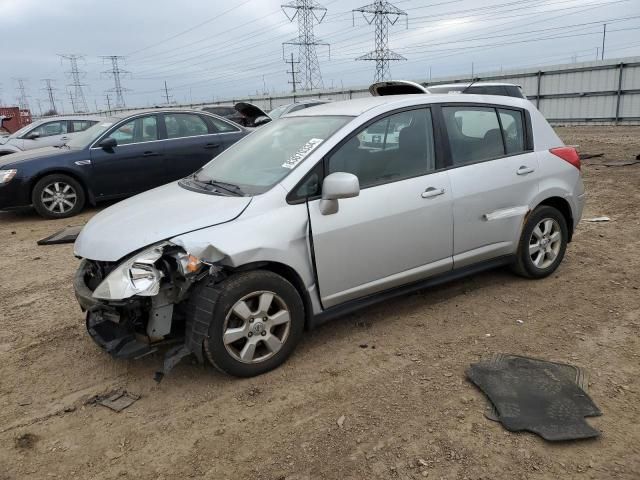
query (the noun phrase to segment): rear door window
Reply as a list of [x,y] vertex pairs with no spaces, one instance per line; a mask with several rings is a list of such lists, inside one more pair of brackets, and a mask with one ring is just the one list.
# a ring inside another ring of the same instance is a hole
[[118,145],[123,145],[135,143],[140,143],[158,140],[158,133],[156,116],[154,115],[134,119],[122,125],[109,134],[108,138],[113,138],[117,141]]
[[506,149],[507,154],[515,154],[525,151],[525,144],[524,125],[522,112],[517,110],[500,109],[498,110],[503,131]]
[[72,120],[74,121],[70,121],[71,125],[71,127],[70,131],[73,132],[80,132],[85,130],[96,123],[98,123],[96,121],[82,120]]
[[168,139],[180,138],[203,135],[207,135],[209,132],[206,122],[198,115],[194,114],[178,113],[172,113],[170,114],[165,114],[164,116],[167,134]]
[[450,147],[453,165],[458,166],[499,157],[505,154],[501,129],[495,109],[488,107],[452,106],[442,108]]

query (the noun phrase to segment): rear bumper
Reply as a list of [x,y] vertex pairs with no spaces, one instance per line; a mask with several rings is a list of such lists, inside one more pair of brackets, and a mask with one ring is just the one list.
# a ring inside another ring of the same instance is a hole
[[576,228],[580,220],[581,220],[586,200],[586,193],[583,193],[575,197],[574,218],[573,217],[574,225],[574,229]]

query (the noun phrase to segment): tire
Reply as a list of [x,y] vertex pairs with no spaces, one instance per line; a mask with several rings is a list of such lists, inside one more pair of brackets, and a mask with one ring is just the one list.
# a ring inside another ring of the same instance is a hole
[[[189,300],[197,316],[197,321],[201,322],[203,317],[209,320],[208,338],[204,338],[204,352],[211,364],[223,373],[239,377],[250,377],[262,374],[279,366],[289,357],[302,337],[304,326],[304,307],[301,297],[293,285],[281,276],[268,271],[257,270],[234,275],[217,284],[208,283],[196,286]],[[261,308],[268,304],[268,308]]]
[[71,217],[76,215],[85,207],[86,197],[83,186],[76,180],[68,175],[60,174],[52,174],[44,177],[37,182],[34,187],[32,193],[32,203],[38,214],[45,218],[54,219]]
[[555,271],[561,262],[565,253],[569,235],[566,219],[559,210],[553,207],[544,205],[538,207],[530,214],[524,227],[518,246],[516,263],[511,267],[515,273],[523,277],[537,279],[547,277]]

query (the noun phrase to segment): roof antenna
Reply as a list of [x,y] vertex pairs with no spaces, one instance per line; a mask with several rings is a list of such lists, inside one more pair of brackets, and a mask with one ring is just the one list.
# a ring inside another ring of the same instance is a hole
[[472,79],[471,83],[470,83],[459,93],[463,94],[466,93],[469,88],[473,85],[479,81],[479,80],[476,76],[476,79]]

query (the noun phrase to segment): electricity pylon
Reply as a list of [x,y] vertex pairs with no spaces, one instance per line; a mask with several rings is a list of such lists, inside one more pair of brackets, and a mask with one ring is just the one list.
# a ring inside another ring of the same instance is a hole
[[314,23],[320,24],[326,15],[327,9],[314,0],[293,0],[288,3],[281,6],[288,19],[292,22],[297,18],[298,26],[298,37],[290,41],[283,43],[283,60],[284,58],[284,45],[293,45],[299,47],[298,61],[300,62],[301,68],[300,74],[302,78],[300,82],[304,90],[310,90],[319,88],[323,88],[323,84],[322,77],[316,50],[316,46],[329,46],[329,44],[317,39],[314,34]]
[[72,106],[74,113],[85,113],[89,111],[83,89],[86,84],[81,83],[81,79],[85,74],[78,69],[78,60],[82,60],[84,57],[80,55],[72,54],[59,54],[61,60],[68,60],[70,65],[71,71],[65,72],[71,80],[72,84],[66,85],[74,90],[72,94],[73,98]]
[[399,18],[403,16],[407,19],[407,13],[385,0],[377,0],[373,3],[353,10],[353,14],[360,12],[369,24],[375,24],[375,50],[356,58],[356,60],[371,61],[376,61],[376,70],[374,79],[375,83],[390,79],[390,74],[389,61],[407,60],[403,56],[390,50],[388,46],[388,31],[389,25],[395,25]]

